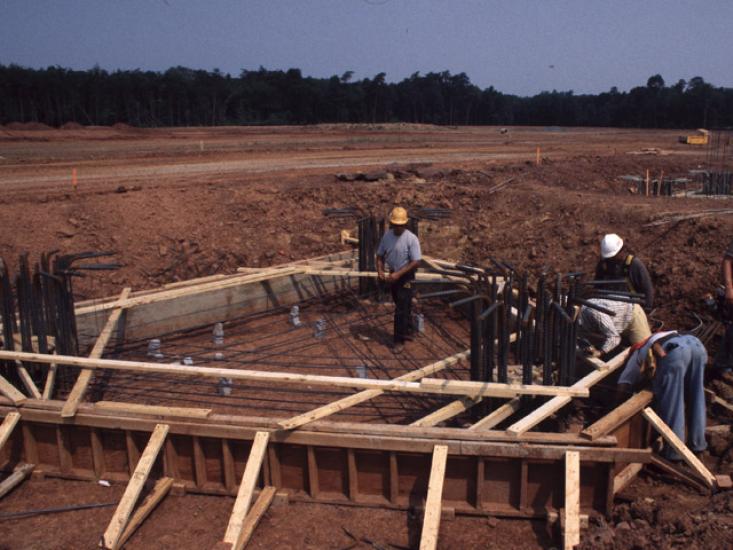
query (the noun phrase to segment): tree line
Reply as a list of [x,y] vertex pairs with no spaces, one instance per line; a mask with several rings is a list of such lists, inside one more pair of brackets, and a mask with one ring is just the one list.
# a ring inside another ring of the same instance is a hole
[[397,83],[387,83],[385,73],[355,81],[351,71],[328,78],[304,77],[299,69],[279,70],[243,70],[237,77],[222,72],[175,67],[162,72],[131,70],[106,71],[97,67],[87,70],[74,70],[58,67],[34,69],[12,65],[0,65],[0,123],[33,122],[56,126],[71,122],[87,125],[108,125],[119,123],[148,127],[163,126],[404,122],[449,125],[506,125],[597,126],[660,128],[689,128],[733,125],[733,88],[716,87],[698,76],[668,86],[660,75],[651,76],[645,84],[624,92],[615,88],[599,94],[575,94],[571,91],[546,91],[530,97],[505,94],[491,87],[483,89],[473,84],[465,73],[435,72],[425,74],[415,73]]

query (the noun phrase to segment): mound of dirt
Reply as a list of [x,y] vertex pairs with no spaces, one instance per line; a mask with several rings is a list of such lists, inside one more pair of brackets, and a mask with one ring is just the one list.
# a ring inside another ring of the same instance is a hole
[[74,121],[70,121],[65,123],[59,128],[62,130],[77,130],[82,129],[85,127],[84,126]]
[[12,122],[5,125],[5,129],[20,131],[43,131],[52,130],[52,127],[42,123],[36,122]]

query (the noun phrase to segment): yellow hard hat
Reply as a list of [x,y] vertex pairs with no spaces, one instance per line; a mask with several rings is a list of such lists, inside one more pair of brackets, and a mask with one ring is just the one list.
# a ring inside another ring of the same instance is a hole
[[402,207],[395,207],[390,214],[389,220],[390,224],[397,225],[404,225],[408,223],[408,215],[406,209]]

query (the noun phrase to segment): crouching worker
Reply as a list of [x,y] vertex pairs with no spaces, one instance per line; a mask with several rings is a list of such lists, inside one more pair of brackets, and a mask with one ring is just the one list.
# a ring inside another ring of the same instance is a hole
[[636,344],[647,339],[651,334],[647,318],[642,307],[638,304],[598,298],[592,298],[587,301],[592,307],[583,305],[578,318],[579,336],[587,341],[590,345],[585,346],[585,352],[594,357],[600,357],[605,356],[617,347],[623,341],[628,345]]
[[[637,387],[650,379],[654,395],[654,409],[660,417],[695,454],[699,454],[707,448],[705,436],[706,418],[706,410],[703,381],[708,356],[705,348],[699,339],[690,335],[681,335],[676,332],[661,332],[653,335],[643,342],[632,347],[627,363],[618,380],[619,395],[625,397]],[[682,457],[666,444],[662,454],[668,460],[679,461]]]
[[[420,244],[417,236],[406,228],[408,221],[407,211],[401,207],[395,207],[391,212],[389,219],[390,228],[381,239],[377,252],[377,269],[379,279],[387,282],[390,286],[392,297],[395,304],[394,323],[394,343],[393,352],[398,353],[403,351],[405,341],[410,339],[411,311],[413,293],[411,284],[415,277],[415,272],[419,265],[421,258]],[[389,271],[385,273],[385,265]]]

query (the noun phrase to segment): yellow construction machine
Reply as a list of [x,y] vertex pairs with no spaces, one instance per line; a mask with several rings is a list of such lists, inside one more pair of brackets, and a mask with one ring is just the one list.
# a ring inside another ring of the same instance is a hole
[[696,134],[689,135],[685,136],[679,136],[678,141],[681,143],[692,145],[707,145],[709,141],[709,131],[705,129],[698,129]]

